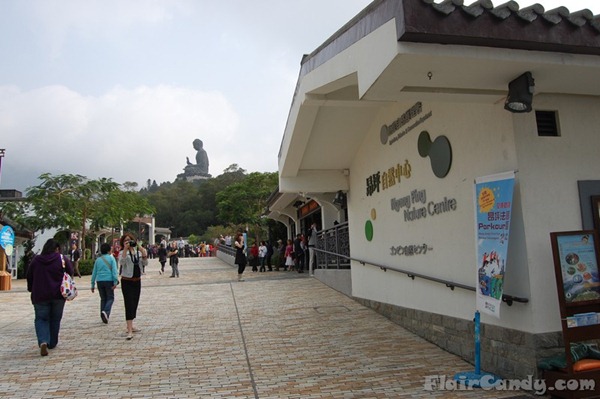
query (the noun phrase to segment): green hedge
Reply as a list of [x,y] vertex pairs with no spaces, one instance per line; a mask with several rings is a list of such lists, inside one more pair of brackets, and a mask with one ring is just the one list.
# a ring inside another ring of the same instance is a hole
[[80,260],[79,265],[79,270],[82,276],[83,275],[91,275],[93,270],[94,261],[96,260],[92,259],[86,259],[84,260]]
[[[88,259],[79,261],[79,270],[82,276],[85,275],[91,275],[93,270],[94,260],[92,259]],[[24,262],[25,261],[21,260],[18,265],[17,274],[17,278],[20,279],[25,278],[25,269]]]

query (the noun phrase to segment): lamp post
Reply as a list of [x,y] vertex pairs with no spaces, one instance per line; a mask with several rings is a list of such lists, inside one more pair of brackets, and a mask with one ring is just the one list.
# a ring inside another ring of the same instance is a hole
[[0,184],[1,182],[1,170],[2,158],[4,157],[5,153],[5,149],[0,149]]

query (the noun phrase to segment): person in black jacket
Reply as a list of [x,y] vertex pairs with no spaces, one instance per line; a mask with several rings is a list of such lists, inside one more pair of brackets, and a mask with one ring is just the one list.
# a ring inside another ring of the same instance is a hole
[[78,249],[77,244],[73,243],[71,248],[70,255],[70,260],[74,268],[75,272],[78,276],[80,278],[82,277],[79,268],[80,253]]
[[170,265],[172,268],[172,273],[171,278],[179,277],[178,262],[179,264],[179,251],[176,243],[174,242],[173,242],[170,249],[168,253]]
[[304,254],[303,241],[303,237],[301,233],[298,233],[294,242],[294,246],[295,266],[298,273],[304,273],[304,261],[305,257]]
[[270,241],[267,241],[266,244],[267,251],[266,256],[266,262],[268,270],[268,271],[272,271],[273,270],[272,265],[272,257],[274,253],[274,249],[273,246]]
[[159,261],[161,265],[161,269],[159,270],[159,274],[163,274],[164,273],[164,269],[167,259],[167,251],[163,243],[161,243],[159,247],[157,255],[158,255]]
[[234,242],[234,247],[236,248],[235,263],[238,267],[238,281],[244,281],[242,275],[245,269],[247,263],[247,259],[244,250],[245,250],[244,237],[241,233],[236,238]]

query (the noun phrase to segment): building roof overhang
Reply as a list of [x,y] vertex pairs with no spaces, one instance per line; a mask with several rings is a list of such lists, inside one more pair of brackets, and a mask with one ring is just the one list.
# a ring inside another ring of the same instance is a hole
[[466,6],[459,0],[448,0],[438,4],[430,0],[375,0],[312,53],[303,57],[298,81],[279,153],[280,193],[334,192],[348,189],[348,171],[368,131],[380,128],[374,125],[378,115],[388,107],[403,101],[409,107],[418,101],[477,103],[496,104],[501,110],[508,90],[508,83],[526,71],[531,71],[535,79],[535,93],[600,96],[600,16],[593,16],[589,9],[570,13],[564,6],[547,12],[540,4],[521,9],[516,2],[510,1],[495,8],[490,0],[481,0]]

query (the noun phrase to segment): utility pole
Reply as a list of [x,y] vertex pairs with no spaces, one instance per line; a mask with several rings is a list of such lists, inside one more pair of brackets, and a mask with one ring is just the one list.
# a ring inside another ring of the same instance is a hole
[[2,158],[4,157],[5,153],[5,149],[0,149],[0,184],[1,182],[1,170]]

